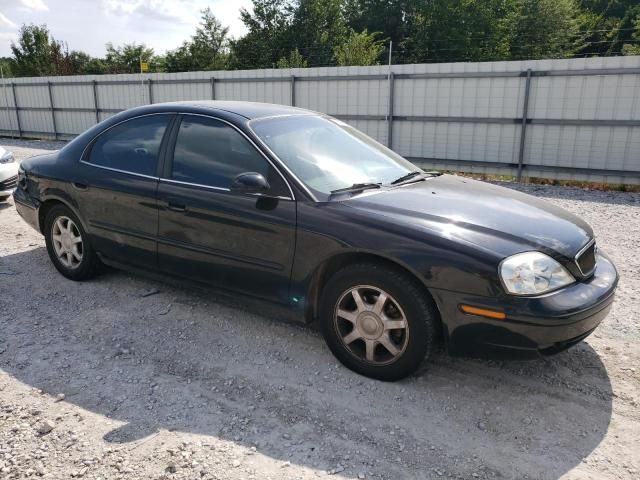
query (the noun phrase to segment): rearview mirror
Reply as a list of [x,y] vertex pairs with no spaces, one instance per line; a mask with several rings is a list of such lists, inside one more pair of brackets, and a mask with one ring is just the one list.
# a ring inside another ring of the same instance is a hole
[[246,172],[237,176],[231,184],[231,190],[236,192],[247,193],[266,193],[270,188],[269,184],[262,174],[255,172]]

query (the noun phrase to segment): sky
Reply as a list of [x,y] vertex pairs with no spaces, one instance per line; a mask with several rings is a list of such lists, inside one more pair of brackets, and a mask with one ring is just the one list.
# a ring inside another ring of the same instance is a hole
[[251,0],[0,0],[0,56],[11,56],[10,41],[16,41],[19,28],[23,23],[46,24],[54,39],[66,42],[70,50],[81,50],[95,56],[104,56],[106,43],[111,42],[116,46],[125,43],[144,43],[158,54],[177,47],[192,36],[199,22],[201,9],[209,6],[222,24],[230,27],[230,35],[237,38],[247,32],[239,17],[240,7],[250,8]]

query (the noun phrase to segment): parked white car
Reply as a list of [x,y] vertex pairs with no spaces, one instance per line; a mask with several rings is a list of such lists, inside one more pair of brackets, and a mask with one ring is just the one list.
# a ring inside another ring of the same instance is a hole
[[13,154],[2,147],[0,147],[0,202],[8,199],[17,185],[18,163],[16,162]]

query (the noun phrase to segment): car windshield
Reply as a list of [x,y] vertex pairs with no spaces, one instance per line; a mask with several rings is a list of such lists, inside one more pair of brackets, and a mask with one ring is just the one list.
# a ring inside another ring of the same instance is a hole
[[339,189],[345,189],[358,184],[388,184],[412,172],[420,169],[392,151],[356,129],[338,120],[309,115],[267,118],[252,121],[250,125],[254,132],[305,185],[317,195],[326,196]]

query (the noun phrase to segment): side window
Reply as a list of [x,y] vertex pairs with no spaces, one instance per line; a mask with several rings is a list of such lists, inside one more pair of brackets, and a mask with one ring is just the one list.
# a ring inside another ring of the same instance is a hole
[[181,181],[216,187],[229,188],[236,176],[242,173],[255,172],[262,174],[270,184],[272,195],[288,196],[289,192],[284,182],[278,173],[261,154],[238,131],[223,122],[211,118],[186,116],[182,119],[177,136],[172,167],[172,178]]
[[171,118],[171,115],[151,115],[130,120],[116,126],[97,138],[91,148],[88,161],[93,164],[129,172],[155,176],[161,142],[167,126]]

